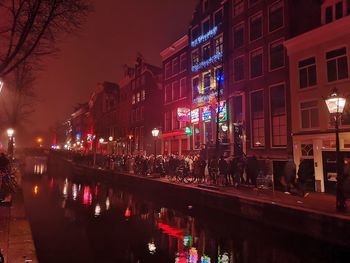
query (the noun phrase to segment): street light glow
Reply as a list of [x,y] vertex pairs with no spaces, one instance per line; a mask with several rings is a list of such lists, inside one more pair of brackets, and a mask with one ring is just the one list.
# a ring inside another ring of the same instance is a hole
[[158,137],[160,130],[156,128],[155,127],[152,131],[152,136],[154,137]]
[[7,128],[7,133],[8,137],[12,137],[14,133],[14,129],[10,128],[8,130]]

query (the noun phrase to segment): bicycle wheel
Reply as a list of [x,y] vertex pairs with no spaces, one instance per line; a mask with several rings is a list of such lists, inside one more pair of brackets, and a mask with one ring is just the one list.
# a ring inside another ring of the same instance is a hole
[[183,171],[180,169],[176,171],[176,181],[180,183],[183,182],[183,176],[184,178]]
[[189,184],[194,182],[195,181],[195,177],[189,173],[187,173],[183,178],[184,183]]

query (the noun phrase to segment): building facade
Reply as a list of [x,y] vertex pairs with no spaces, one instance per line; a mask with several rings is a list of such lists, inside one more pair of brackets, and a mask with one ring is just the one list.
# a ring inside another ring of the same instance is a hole
[[163,113],[162,138],[162,153],[167,154],[181,154],[188,153],[191,149],[190,145],[191,141],[190,122],[191,100],[191,90],[188,81],[188,36],[185,35],[160,53],[162,58],[163,74],[162,80],[163,84]]
[[[350,1],[324,1],[322,8],[322,26],[285,42],[288,52],[290,65],[291,101],[292,109],[292,127],[294,155],[294,161],[298,166],[301,159],[307,159],[315,169],[315,191],[334,193],[336,184],[334,120],[328,112],[324,99],[328,97],[333,89],[337,88],[340,93],[349,99],[350,91],[349,67],[350,59],[349,51],[350,35]],[[350,156],[350,102],[347,101],[340,125],[340,148],[345,156]]]
[[[189,29],[189,81],[191,89],[191,111],[190,115],[191,131],[191,150],[195,151],[204,148],[214,148],[218,142],[222,147],[221,150],[225,150],[223,146],[225,144],[229,145],[229,138],[227,106],[226,98],[228,85],[227,86],[228,52],[228,1],[206,0],[201,0],[198,4],[194,12],[193,17]],[[217,118],[220,124],[217,127]]]

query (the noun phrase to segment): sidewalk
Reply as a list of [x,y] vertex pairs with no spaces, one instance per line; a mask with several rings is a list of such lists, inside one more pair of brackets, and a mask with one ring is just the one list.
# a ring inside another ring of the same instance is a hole
[[22,195],[22,193],[17,193],[12,199],[12,206],[0,206],[0,249],[5,259],[5,263],[17,263],[30,262],[35,263],[39,261],[37,261],[35,249],[30,226],[28,221],[26,217]]

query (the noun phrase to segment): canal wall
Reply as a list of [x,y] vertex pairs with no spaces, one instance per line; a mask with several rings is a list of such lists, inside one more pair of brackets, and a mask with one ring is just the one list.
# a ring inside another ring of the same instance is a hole
[[264,200],[259,200],[258,196],[254,198],[238,195],[234,195],[213,189],[202,188],[194,186],[173,183],[122,173],[117,173],[107,170],[89,167],[82,165],[77,165],[68,160],[57,156],[49,158],[49,162],[48,169],[56,174],[70,174],[72,180],[78,180],[83,182],[100,181],[112,182],[118,185],[128,186],[138,191],[153,193],[155,198],[162,198],[165,194],[169,199],[178,200],[192,206],[200,206],[223,212],[249,220],[258,222],[268,226],[277,228],[340,245],[344,245],[350,247],[350,217],[346,215],[325,213],[299,207],[290,206]]

